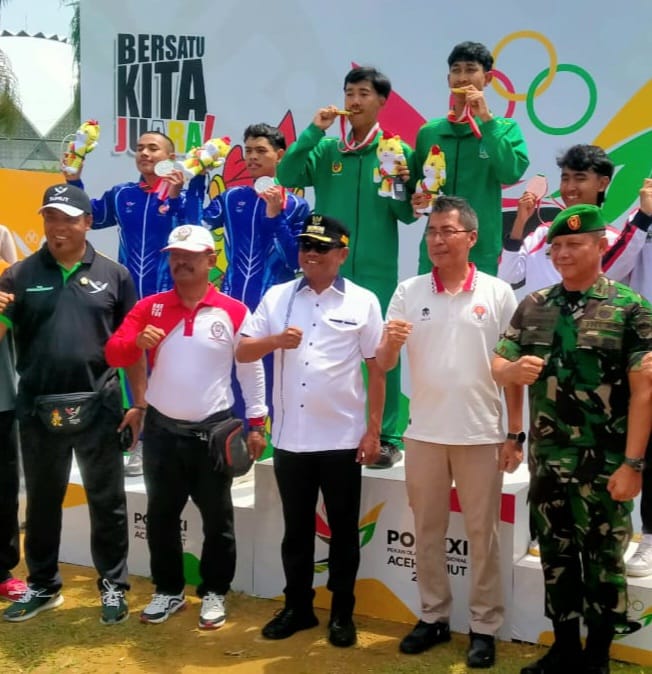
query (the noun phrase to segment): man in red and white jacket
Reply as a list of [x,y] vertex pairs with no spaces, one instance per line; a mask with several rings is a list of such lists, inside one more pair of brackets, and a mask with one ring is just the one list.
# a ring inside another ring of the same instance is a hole
[[[244,304],[217,291],[209,282],[209,273],[216,261],[213,238],[209,231],[198,225],[182,225],[170,233],[166,251],[170,251],[170,267],[174,284],[173,290],[148,296],[136,304],[106,345],[106,360],[113,366],[126,366],[138,360],[143,350],[147,351],[151,373],[145,396],[148,406],[144,424],[143,451],[144,476],[148,499],[147,516],[147,534],[155,592],[150,603],[141,614],[141,622],[160,623],[185,605],[183,564],[179,520],[189,495],[199,509],[203,523],[204,539],[200,564],[201,582],[196,591],[202,599],[199,628],[216,629],[225,623],[224,597],[234,576],[236,552],[230,474],[215,468],[215,458],[210,455],[207,433],[199,429],[232,417],[231,371],[240,328],[249,312]],[[259,360],[248,364],[236,364],[236,373],[243,392],[249,424],[247,445],[251,458],[258,458],[265,447],[264,421],[266,413],[263,363]]]
[[[497,276],[513,285],[524,283],[521,292],[525,294],[560,282],[560,276],[550,261],[546,239],[550,223],[542,223],[532,232],[523,239],[525,225],[535,212],[537,205],[537,196],[527,191],[520,198],[516,215],[511,232],[505,239]],[[559,189],[562,201],[568,207],[578,204],[592,204],[601,206],[604,201],[606,191],[614,172],[614,165],[604,150],[598,146],[579,144],[571,147],[556,160],[561,172]],[[607,227],[606,234],[610,248],[603,258],[603,270],[609,277],[622,282],[625,274],[614,269],[612,273],[609,268],[625,249],[629,249],[625,257],[638,253],[647,235],[640,230],[638,211],[631,215],[625,228],[629,235],[616,247],[620,232],[612,227]]]

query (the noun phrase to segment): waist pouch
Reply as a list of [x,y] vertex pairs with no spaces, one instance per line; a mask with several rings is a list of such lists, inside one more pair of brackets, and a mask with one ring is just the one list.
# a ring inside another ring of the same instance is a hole
[[101,393],[95,392],[72,393],[37,396],[34,400],[34,413],[40,420],[49,432],[59,434],[68,434],[81,432],[89,427],[95,420],[102,406],[102,400]]
[[[239,477],[248,472],[254,461],[250,458],[244,435],[244,424],[242,420],[231,416],[230,410],[226,412],[219,412],[199,422],[190,422],[173,419],[162,414],[156,410],[154,423],[174,434],[197,437],[207,442],[208,446],[208,455],[213,463],[213,470],[220,472],[225,472],[233,477]],[[148,414],[154,411],[150,406]]]
[[250,458],[244,435],[244,425],[241,419],[231,418],[214,425],[210,432],[208,443],[209,447],[209,455],[215,462],[214,470],[222,470],[234,477],[238,477],[247,473],[253,464],[253,459]]

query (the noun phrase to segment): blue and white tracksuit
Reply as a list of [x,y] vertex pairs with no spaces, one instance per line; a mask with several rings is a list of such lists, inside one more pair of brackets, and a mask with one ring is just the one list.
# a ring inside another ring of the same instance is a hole
[[266,214],[266,202],[249,186],[239,186],[228,189],[210,202],[203,212],[202,219],[211,229],[224,228],[225,253],[228,264],[221,288],[222,292],[243,302],[253,312],[269,287],[293,279],[298,268],[296,236],[300,233],[303,223],[309,212],[308,204],[301,198],[290,192],[286,193],[287,204],[278,216],[269,219]]
[[[118,261],[130,271],[135,284],[139,298],[171,289],[173,285],[168,264],[168,255],[160,251],[167,244],[169,233],[178,224],[183,224],[178,218],[185,196],[183,192],[180,198],[171,198],[161,201],[156,193],[145,189],[140,182],[125,182],[113,186],[98,199],[92,199],[93,218],[92,229],[101,229],[113,226],[119,226],[119,242]],[[195,209],[196,205],[190,199],[187,205],[188,212]],[[83,181],[70,181],[70,183],[83,189]]]

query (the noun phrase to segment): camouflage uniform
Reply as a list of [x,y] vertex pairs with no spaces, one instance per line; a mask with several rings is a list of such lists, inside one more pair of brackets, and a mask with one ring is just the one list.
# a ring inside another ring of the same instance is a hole
[[609,476],[621,465],[625,451],[629,396],[628,371],[639,369],[643,355],[652,349],[652,306],[628,287],[601,276],[585,293],[565,291],[561,283],[530,294],[521,302],[503,339],[496,346],[497,355],[514,362],[521,356],[532,355],[545,359],[544,369],[535,383],[529,387],[530,417],[529,447],[534,461],[529,495],[531,520],[540,544],[546,591],[546,615],[555,621],[569,620],[583,615],[587,625],[625,621],[627,604],[624,553],[631,536],[631,502],[614,502],[606,488]]

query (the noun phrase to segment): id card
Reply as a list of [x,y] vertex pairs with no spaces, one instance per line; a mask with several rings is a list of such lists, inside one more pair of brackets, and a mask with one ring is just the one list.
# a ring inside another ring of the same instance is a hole
[[392,198],[396,200],[405,201],[407,197],[407,192],[405,184],[398,176],[392,182]]

